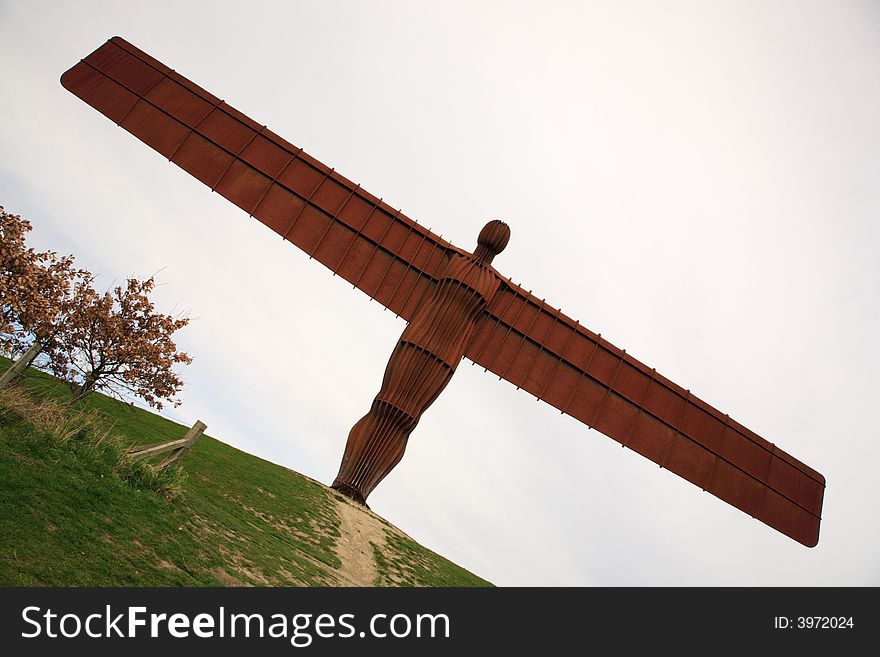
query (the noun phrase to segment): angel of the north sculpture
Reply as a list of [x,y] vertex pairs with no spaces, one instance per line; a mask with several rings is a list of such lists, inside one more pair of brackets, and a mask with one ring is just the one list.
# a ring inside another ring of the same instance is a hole
[[120,37],[114,37],[61,76],[63,86],[167,158],[408,322],[392,352],[379,391],[366,415],[352,427],[333,488],[361,503],[400,460],[419,418],[448,384],[463,356],[806,546],[817,544],[825,483],[822,475],[502,276],[491,263],[506,246],[511,232],[503,222],[491,221],[482,228],[472,254],[449,243]]

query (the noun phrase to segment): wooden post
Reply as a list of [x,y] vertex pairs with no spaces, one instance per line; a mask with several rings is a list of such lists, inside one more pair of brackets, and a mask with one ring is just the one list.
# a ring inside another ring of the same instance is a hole
[[5,388],[18,378],[21,374],[31,363],[41,351],[41,346],[39,342],[35,341],[12,365],[0,378],[0,389]]
[[191,427],[184,438],[184,445],[180,447],[177,451],[171,454],[159,464],[160,468],[177,466],[185,455],[189,453],[196,441],[203,433],[206,428],[206,424],[199,420]]
[[171,452],[165,459],[158,464],[159,469],[177,465],[186,454],[190,451],[197,440],[202,434],[206,428],[206,424],[201,421],[197,422],[190,428],[184,438],[163,443],[134,447],[128,450],[129,456],[136,460],[164,453]]

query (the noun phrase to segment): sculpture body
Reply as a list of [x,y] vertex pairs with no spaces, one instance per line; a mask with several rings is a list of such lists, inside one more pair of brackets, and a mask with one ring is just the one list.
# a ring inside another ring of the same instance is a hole
[[474,255],[453,255],[433,291],[417,310],[395,347],[387,365],[381,388],[368,413],[354,425],[349,435],[339,472],[332,487],[364,505],[368,495],[402,458],[409,436],[423,414],[449,382],[465,352],[475,322],[501,284],[490,264],[493,257],[506,246],[510,231],[502,221],[491,221],[483,228]]

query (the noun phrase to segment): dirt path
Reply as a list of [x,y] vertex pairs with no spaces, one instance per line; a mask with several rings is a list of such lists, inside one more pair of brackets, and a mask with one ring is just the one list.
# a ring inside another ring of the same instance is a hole
[[335,550],[342,563],[338,572],[351,586],[373,586],[378,575],[371,542],[381,547],[385,542],[385,532],[383,524],[362,507],[335,496],[340,525],[340,534]]

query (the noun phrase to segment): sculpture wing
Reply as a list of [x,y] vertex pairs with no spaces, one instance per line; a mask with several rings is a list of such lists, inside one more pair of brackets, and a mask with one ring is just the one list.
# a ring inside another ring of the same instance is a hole
[[61,76],[63,86],[164,156],[400,316],[408,320],[455,247],[267,129],[119,37],[114,37]]
[[642,363],[511,282],[503,281],[500,289],[478,321],[465,355],[471,360],[537,397],[709,492],[810,548],[817,544],[825,481],[823,476]]

